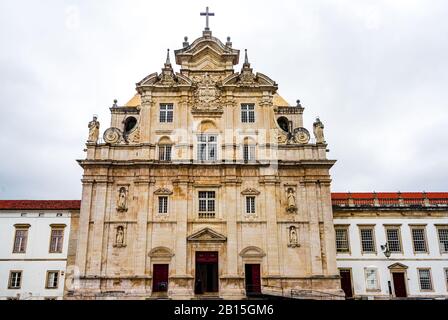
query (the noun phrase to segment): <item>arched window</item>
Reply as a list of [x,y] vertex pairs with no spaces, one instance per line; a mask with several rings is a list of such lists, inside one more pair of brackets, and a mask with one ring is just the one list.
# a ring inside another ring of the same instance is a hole
[[289,121],[286,117],[282,116],[277,119],[277,123],[282,130],[286,132],[289,132]]
[[159,161],[171,161],[172,148],[172,144],[171,140],[167,137],[162,137],[159,141],[158,145],[159,151]]
[[218,131],[214,122],[209,120],[205,120],[200,123],[198,130],[199,132],[197,136],[197,157],[198,161],[217,161],[218,143]]
[[127,134],[131,132],[136,126],[137,122],[137,119],[135,117],[131,116],[127,118],[126,119],[124,122],[124,133]]
[[254,162],[256,159],[256,144],[254,140],[246,137],[244,140],[243,147],[243,159],[245,163]]

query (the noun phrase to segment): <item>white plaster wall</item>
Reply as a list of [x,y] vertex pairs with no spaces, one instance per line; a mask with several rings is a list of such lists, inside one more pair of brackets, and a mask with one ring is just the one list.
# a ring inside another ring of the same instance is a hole
[[[68,247],[70,227],[70,213],[66,211],[47,211],[43,210],[39,211],[5,211],[0,211],[0,259],[0,299],[4,299],[8,297],[14,297],[19,293],[21,299],[42,299],[45,297],[57,297],[62,300],[64,285],[64,276],[66,268],[67,251]],[[62,253],[49,253],[50,238],[51,230],[50,224],[65,224],[63,246]],[[13,253],[13,247],[15,232],[14,224],[29,224],[26,253]],[[46,273],[50,270],[61,271],[58,288],[56,289],[45,289]],[[22,270],[21,289],[8,289],[9,274],[11,270]],[[57,213],[62,213],[62,217],[56,217]],[[44,216],[39,217],[40,212],[44,213]],[[22,218],[21,213],[28,214]]]
[[[352,282],[355,296],[389,296],[388,281],[393,284],[388,266],[398,262],[409,267],[406,271],[407,281],[407,292],[409,296],[418,297],[435,297],[440,296],[448,297],[448,289],[447,280],[444,273],[444,268],[448,268],[448,254],[440,252],[436,225],[443,224],[448,225],[448,218],[385,218],[379,217],[375,218],[335,218],[334,225],[349,225],[349,231],[350,253],[337,253],[337,268],[352,268]],[[386,258],[380,247],[386,243],[385,225],[401,224],[401,240],[403,253],[392,253],[390,258]],[[358,224],[375,224],[375,237],[376,253],[362,255],[359,228]],[[426,224],[426,233],[428,253],[414,253],[410,228],[411,224]],[[417,268],[430,268],[434,291],[420,291]],[[377,268],[380,291],[376,292],[367,291],[364,270],[371,267]]]

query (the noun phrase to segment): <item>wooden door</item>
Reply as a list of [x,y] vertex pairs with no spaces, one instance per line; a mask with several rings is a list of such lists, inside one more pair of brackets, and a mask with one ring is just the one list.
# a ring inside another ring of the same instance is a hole
[[261,281],[260,264],[246,264],[245,267],[246,290],[247,295],[248,294],[257,294],[261,293]]
[[393,280],[395,297],[407,297],[406,287],[405,280],[405,273],[403,272],[393,272],[392,274]]
[[195,294],[199,294],[215,292],[219,292],[218,281],[218,252],[196,252],[196,261]]
[[166,292],[168,287],[168,264],[154,264],[153,267],[153,292]]
[[345,294],[345,297],[348,298],[352,298],[353,296],[352,282],[351,275],[351,269],[340,269],[341,283],[341,287]]

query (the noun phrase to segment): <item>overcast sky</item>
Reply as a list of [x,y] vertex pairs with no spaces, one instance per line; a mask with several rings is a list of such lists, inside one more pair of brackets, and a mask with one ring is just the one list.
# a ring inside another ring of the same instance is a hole
[[160,72],[167,49],[180,49],[185,35],[191,42],[201,35],[205,19],[198,14],[208,5],[215,14],[210,20],[212,33],[223,41],[231,35],[234,49],[247,49],[252,67],[274,79],[279,85],[279,93],[292,105],[298,97],[305,108],[304,117],[305,125],[311,132],[313,119],[318,115],[325,125],[325,134],[330,149],[329,158],[338,160],[332,171],[333,191],[448,191],[448,2],[444,0],[368,0],[224,1],[99,1],[49,1],[0,0],[0,199],[80,199],[82,171],[74,159],[83,159],[88,122],[94,113],[99,115],[102,133],[109,126],[110,118],[109,108],[116,97],[122,105],[135,93],[135,83],[152,72]]

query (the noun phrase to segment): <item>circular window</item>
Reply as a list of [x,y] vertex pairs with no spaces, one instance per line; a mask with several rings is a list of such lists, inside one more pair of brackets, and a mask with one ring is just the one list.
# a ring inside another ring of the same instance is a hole
[[277,122],[279,126],[283,131],[288,132],[289,132],[289,122],[287,118],[285,117],[279,117],[277,120]]
[[134,129],[137,123],[137,119],[134,117],[128,117],[125,121],[124,129],[125,133],[128,133]]

